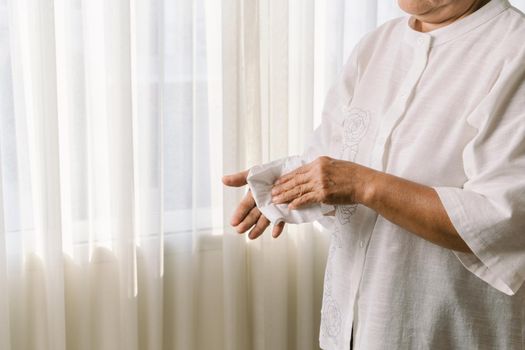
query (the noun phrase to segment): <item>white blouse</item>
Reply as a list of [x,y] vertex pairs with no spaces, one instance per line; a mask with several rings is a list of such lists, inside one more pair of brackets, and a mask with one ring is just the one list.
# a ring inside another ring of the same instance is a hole
[[310,160],[322,155],[348,160],[435,188],[453,224],[474,254],[457,253],[426,241],[379,216],[372,210],[360,205],[337,206],[325,277],[320,342],[322,349],[348,349],[353,328],[355,350],[390,349],[525,349],[525,288],[520,288],[525,278],[525,16],[505,0],[493,0],[476,12],[452,24],[429,33],[420,33],[411,28],[411,19],[403,18],[391,21],[364,37],[345,66],[341,79],[328,94],[321,125],[316,131],[303,158]]

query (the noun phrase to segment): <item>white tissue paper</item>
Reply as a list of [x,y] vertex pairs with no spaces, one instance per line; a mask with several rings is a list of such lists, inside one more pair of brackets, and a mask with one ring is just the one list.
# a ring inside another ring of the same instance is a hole
[[316,204],[303,208],[292,210],[288,210],[288,204],[276,204],[272,203],[272,198],[271,191],[276,180],[281,176],[307,163],[298,156],[294,156],[285,158],[268,163],[252,167],[249,172],[247,179],[248,184],[259,210],[274,224],[284,221],[284,222],[297,224],[311,222],[322,219],[327,214],[335,210],[334,206],[323,204]]

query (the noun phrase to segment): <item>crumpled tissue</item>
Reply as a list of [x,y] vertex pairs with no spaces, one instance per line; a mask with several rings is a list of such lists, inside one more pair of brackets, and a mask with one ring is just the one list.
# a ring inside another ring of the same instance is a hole
[[311,222],[322,219],[326,215],[334,211],[335,207],[331,205],[321,204],[315,204],[303,208],[291,210],[288,209],[288,204],[276,204],[272,203],[272,198],[271,191],[276,180],[283,175],[292,171],[307,163],[298,156],[292,156],[264,164],[255,166],[250,169],[247,179],[248,184],[259,210],[274,224],[284,221],[284,222],[297,224]]

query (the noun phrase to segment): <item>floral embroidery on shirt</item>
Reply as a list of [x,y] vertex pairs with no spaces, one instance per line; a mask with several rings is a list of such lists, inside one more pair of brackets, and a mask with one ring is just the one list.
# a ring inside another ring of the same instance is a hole
[[[321,331],[327,336],[333,338],[340,334],[342,322],[342,315],[338,304],[332,295],[332,269],[327,267],[325,275],[324,286],[323,304],[321,312],[322,320],[321,325],[322,323]],[[333,255],[335,252],[335,248],[338,243],[336,242],[332,242],[327,264],[331,264]]]
[[350,147],[352,145],[358,144],[367,132],[369,125],[369,112],[356,108],[351,108],[347,106],[343,106],[343,112],[345,117],[343,121],[344,137],[344,142],[346,147]]
[[[323,288],[325,297],[326,296],[331,296],[331,294],[332,288],[331,290],[332,274],[331,269],[326,269],[324,279],[324,288]],[[329,264],[331,260],[329,257],[328,264]],[[332,253],[331,251],[331,253],[330,256]]]
[[351,108],[347,106],[343,106],[343,112],[344,118],[342,123],[343,133],[343,141],[341,158],[350,160],[351,161],[355,161],[359,148],[359,144],[366,133],[368,131],[370,118],[368,112],[357,108]]
[[[359,150],[359,144],[366,133],[368,131],[370,119],[369,115],[370,113],[362,109],[350,107],[345,105],[343,108],[344,119],[342,123],[344,136],[341,154],[340,158],[355,161]],[[336,216],[340,224],[343,225],[350,223],[350,219],[357,209],[357,205],[352,205],[338,206],[336,210]]]
[[345,159],[350,159],[348,160],[354,161],[356,157],[359,150],[359,148],[358,144],[346,144],[346,142],[343,146],[343,149],[342,154]]
[[[359,150],[359,144],[367,132],[369,125],[369,113],[361,109],[344,106],[343,109],[344,118],[342,125],[343,138],[340,158],[352,161],[355,161]],[[328,338],[334,338],[338,336],[342,329],[343,316],[339,305],[332,294],[332,269],[327,266],[324,282],[324,291],[322,313],[322,325],[321,330]],[[340,225],[342,226],[349,223],[350,219],[357,209],[357,204],[351,205],[341,205],[336,207],[336,216]],[[332,233],[332,237],[327,264],[328,265],[332,264],[334,254],[343,247],[343,239],[340,227],[337,226]]]
[[340,236],[340,232],[338,227],[337,227],[333,230],[332,235],[332,239],[331,248],[332,250],[332,247],[337,248],[342,248],[342,239]]
[[331,237],[331,241],[328,254],[327,263],[327,267],[325,273],[324,282],[324,286],[323,290],[325,295],[329,296],[331,295],[332,275],[332,270],[329,265],[331,265],[335,254],[337,249],[341,249],[343,245],[342,239],[340,236],[340,231],[337,226],[332,232]]
[[341,225],[344,225],[349,223],[351,218],[355,213],[357,209],[357,204],[353,204],[351,205],[341,205],[337,206],[336,211],[336,216],[338,220]]
[[339,305],[332,294],[332,286],[333,282],[332,279],[333,275],[331,266],[333,262],[334,255],[337,254],[337,250],[342,248],[343,242],[340,229],[336,226],[331,235],[332,242],[331,240],[327,262],[327,267],[325,271],[324,282],[323,307],[322,305],[321,316],[322,320],[321,325],[321,333],[325,336],[333,339],[339,335],[342,328],[343,316]]
[[322,314],[322,330],[325,335],[329,337],[334,337],[338,336],[341,331],[342,325],[342,317],[340,309],[335,299],[330,296],[325,296],[325,301],[323,305]]

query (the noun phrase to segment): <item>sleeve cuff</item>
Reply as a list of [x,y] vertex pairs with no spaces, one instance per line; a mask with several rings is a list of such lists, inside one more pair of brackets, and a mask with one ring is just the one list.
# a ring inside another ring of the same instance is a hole
[[500,254],[489,241],[483,238],[489,235],[497,235],[497,232],[490,232],[487,228],[495,225],[485,224],[495,215],[488,205],[477,205],[476,218],[464,208],[469,208],[469,202],[478,204],[486,200],[483,196],[452,187],[434,187],[454,227],[473,253],[454,252],[457,257],[466,268],[478,277],[500,291],[508,295],[514,295],[523,284],[524,278],[518,273],[519,269],[512,265],[509,259],[505,259],[504,254]]

